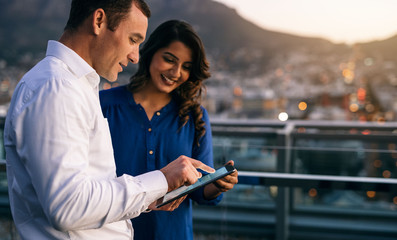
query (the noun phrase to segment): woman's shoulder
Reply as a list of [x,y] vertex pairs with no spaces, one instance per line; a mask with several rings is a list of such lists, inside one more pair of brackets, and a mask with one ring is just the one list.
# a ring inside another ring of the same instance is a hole
[[207,112],[206,108],[202,105],[200,105],[200,107],[203,112]]
[[204,119],[202,120],[206,122],[210,120],[209,119],[208,113],[205,107],[201,105],[200,106],[201,110],[202,110],[203,116],[202,118]]
[[127,103],[128,102],[128,98],[130,95],[129,91],[127,89],[127,85],[117,87],[106,90],[102,90],[99,92],[99,96],[101,104],[102,105],[112,105],[116,104]]

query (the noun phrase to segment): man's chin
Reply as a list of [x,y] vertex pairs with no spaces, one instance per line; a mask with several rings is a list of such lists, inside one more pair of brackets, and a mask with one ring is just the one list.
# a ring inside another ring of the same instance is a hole
[[106,79],[107,81],[111,82],[115,82],[117,80],[118,76],[118,74],[114,75],[102,76],[100,76]]

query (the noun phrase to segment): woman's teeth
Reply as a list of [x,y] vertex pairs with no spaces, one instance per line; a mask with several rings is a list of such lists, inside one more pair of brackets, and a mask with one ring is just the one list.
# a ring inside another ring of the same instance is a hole
[[167,81],[165,82],[172,84],[170,83],[174,83],[177,82],[170,79],[163,75],[161,76]]

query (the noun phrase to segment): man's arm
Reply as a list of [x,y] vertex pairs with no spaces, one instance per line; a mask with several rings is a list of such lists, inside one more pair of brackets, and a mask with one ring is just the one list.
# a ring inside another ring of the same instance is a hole
[[[16,134],[16,149],[23,165],[28,173],[36,195],[45,214],[55,229],[63,231],[98,228],[105,224],[137,216],[147,208],[149,204],[166,193],[168,187],[166,179],[160,170],[135,177],[126,175],[118,178],[115,177],[113,156],[111,151],[101,151],[103,159],[89,159],[89,147],[93,145],[90,141],[90,135],[93,128],[107,127],[106,121],[92,121],[92,115],[89,114],[93,106],[79,98],[81,90],[66,84],[47,92],[39,90],[30,92],[25,96],[32,96],[25,108],[15,117],[13,124]],[[102,145],[97,149],[110,147]]]

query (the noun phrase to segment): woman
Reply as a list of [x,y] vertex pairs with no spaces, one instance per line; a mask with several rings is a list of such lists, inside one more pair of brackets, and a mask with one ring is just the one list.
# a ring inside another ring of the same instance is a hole
[[[118,175],[125,173],[136,175],[161,168],[180,155],[185,155],[199,160],[210,166],[213,166],[212,142],[210,125],[207,112],[200,104],[201,95],[204,87],[202,82],[209,77],[209,67],[202,42],[190,25],[182,21],[172,20],[160,25],[151,35],[140,52],[141,57],[138,70],[128,85],[100,92],[100,97],[103,113],[108,120],[111,131]],[[235,173],[188,195],[186,199],[177,200],[161,208],[167,211],[154,211],[144,214],[132,220],[135,230],[134,239],[193,239],[192,220],[192,199],[199,204],[215,205],[222,199],[222,193],[232,188],[237,182],[237,171]],[[231,161],[227,164],[235,164]]]

